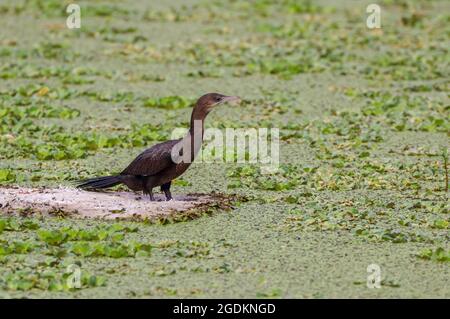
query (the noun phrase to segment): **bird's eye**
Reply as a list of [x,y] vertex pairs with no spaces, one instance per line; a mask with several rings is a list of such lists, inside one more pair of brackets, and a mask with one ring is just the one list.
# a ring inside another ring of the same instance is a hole
[[214,99],[218,102],[221,101],[222,98],[218,96],[219,97],[217,97]]

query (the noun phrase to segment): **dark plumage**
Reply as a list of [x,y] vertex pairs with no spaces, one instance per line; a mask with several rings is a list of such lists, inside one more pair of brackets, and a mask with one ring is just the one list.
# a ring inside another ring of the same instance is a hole
[[154,187],[160,186],[165,195],[167,200],[172,200],[170,189],[171,181],[185,172],[192,162],[200,149],[203,139],[204,121],[208,113],[216,106],[225,102],[236,101],[240,98],[233,96],[227,96],[216,93],[210,93],[203,96],[199,99],[194,107],[192,112],[189,132],[183,139],[171,140],[157,144],[146,150],[136,157],[120,174],[111,176],[99,177],[81,181],[77,187],[84,189],[102,189],[124,184],[133,191],[143,191],[143,193],[149,195],[150,199],[154,200],[152,191]]

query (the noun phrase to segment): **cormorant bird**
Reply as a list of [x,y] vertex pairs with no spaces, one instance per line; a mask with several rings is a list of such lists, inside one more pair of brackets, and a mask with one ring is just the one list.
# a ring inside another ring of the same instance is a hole
[[203,139],[204,125],[204,121],[209,112],[216,106],[226,102],[240,101],[239,97],[233,96],[227,96],[216,93],[210,93],[202,96],[196,103],[192,112],[189,131],[185,137],[177,140],[171,140],[157,144],[146,150],[136,157],[127,168],[117,175],[93,178],[81,181],[77,187],[84,189],[102,189],[124,184],[133,191],[141,191],[149,196],[152,202],[154,199],[152,191],[154,187],[160,186],[166,197],[166,200],[172,200],[170,189],[172,180],[183,174],[194,160],[200,149]]

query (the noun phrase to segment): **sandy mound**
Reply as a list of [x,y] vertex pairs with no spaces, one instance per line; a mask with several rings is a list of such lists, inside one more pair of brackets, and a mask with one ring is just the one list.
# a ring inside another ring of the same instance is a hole
[[231,200],[221,195],[215,194],[201,194],[175,195],[173,200],[166,202],[162,194],[155,194],[156,201],[152,202],[146,197],[130,192],[91,192],[70,188],[55,188],[57,189],[33,188],[0,188],[0,213],[5,214],[33,215],[40,214],[58,216],[68,216],[78,218],[123,219],[142,219],[152,220],[184,218],[188,219],[202,214],[209,211],[211,207],[228,208]]

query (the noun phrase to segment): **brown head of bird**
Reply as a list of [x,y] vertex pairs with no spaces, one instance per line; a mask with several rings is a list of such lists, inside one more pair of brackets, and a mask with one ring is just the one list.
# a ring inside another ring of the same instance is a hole
[[221,104],[228,102],[236,102],[240,101],[240,98],[236,96],[228,96],[217,93],[208,93],[199,98],[196,104],[195,108],[198,108],[208,113],[215,107]]
[[239,104],[240,98],[236,96],[227,96],[222,94],[216,93],[209,93],[200,97],[196,103],[192,112],[191,121],[191,131],[193,130],[195,121],[201,121],[202,125],[205,118],[212,109],[221,104],[229,102],[233,103],[235,102]]

